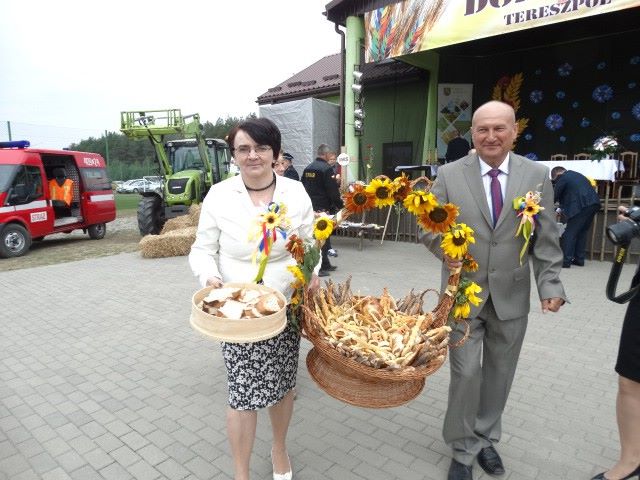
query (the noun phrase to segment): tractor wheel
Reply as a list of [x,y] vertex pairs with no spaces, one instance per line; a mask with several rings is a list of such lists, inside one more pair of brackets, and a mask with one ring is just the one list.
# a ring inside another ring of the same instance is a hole
[[105,223],[102,223],[98,224],[94,224],[89,226],[88,229],[88,233],[91,239],[95,239],[98,240],[104,238],[106,233],[106,225]]
[[144,196],[140,201],[138,207],[138,212],[137,217],[139,230],[142,235],[154,234],[159,234],[165,222],[163,204],[162,199],[158,196],[155,195],[151,196]]
[[27,252],[31,245],[31,237],[28,231],[21,225],[13,223],[6,225],[0,234],[0,257],[7,258],[22,256]]

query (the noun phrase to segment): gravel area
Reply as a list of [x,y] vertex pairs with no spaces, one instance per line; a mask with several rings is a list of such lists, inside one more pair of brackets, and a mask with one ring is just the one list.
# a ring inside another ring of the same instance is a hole
[[4,259],[0,257],[0,272],[4,271],[21,269],[111,255],[127,252],[134,252],[138,250],[138,244],[141,238],[137,225],[137,219],[135,211],[128,215],[123,215],[108,223],[105,238],[98,240],[91,239],[88,234],[79,229],[67,234],[63,233],[55,234],[46,237],[41,241],[33,242],[29,251],[22,257]]

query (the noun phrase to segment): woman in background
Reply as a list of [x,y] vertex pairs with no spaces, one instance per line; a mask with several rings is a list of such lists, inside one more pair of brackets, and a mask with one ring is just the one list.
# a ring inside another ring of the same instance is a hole
[[[592,480],[624,480],[636,477],[640,478],[640,293],[636,293],[631,299],[628,305],[623,323],[617,361],[615,369],[619,375],[616,411],[621,450],[620,457],[617,463],[610,469],[593,477]],[[627,207],[621,206],[619,210],[619,221],[630,221],[628,217],[623,214],[627,212]],[[632,288],[640,283],[640,264],[632,281]]]

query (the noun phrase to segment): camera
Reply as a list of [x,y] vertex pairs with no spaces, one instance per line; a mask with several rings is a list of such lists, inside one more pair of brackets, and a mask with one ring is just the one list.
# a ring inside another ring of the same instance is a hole
[[633,206],[624,213],[625,216],[629,217],[630,221],[622,221],[607,227],[607,236],[616,246],[628,246],[634,237],[640,237],[640,206]]
[[630,221],[622,221],[607,227],[607,236],[618,248],[614,255],[614,259],[606,288],[606,295],[609,300],[622,304],[627,302],[637,294],[640,290],[640,284],[633,286],[626,292],[616,296],[616,289],[618,281],[625,259],[629,245],[634,237],[640,237],[640,206],[633,206],[626,211],[623,215],[629,217]]

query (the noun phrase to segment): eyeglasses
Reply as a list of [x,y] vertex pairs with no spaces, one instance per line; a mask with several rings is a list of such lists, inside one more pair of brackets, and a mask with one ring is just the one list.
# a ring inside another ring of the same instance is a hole
[[236,148],[234,148],[234,152],[235,156],[240,157],[245,157],[249,155],[252,150],[259,156],[261,156],[271,150],[271,146],[267,145],[258,145],[254,147],[243,145]]

